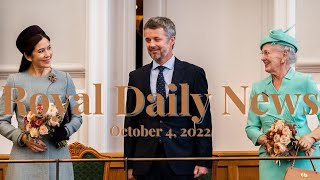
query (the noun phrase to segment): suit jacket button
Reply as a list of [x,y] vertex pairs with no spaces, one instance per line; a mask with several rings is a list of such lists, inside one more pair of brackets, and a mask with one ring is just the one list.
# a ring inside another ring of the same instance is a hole
[[161,121],[160,119],[160,123],[163,123],[162,119]]

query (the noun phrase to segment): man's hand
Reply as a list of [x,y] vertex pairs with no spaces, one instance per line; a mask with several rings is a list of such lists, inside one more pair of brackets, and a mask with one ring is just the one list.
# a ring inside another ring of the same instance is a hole
[[208,169],[206,167],[200,166],[195,166],[194,171],[194,178],[197,178],[207,174],[208,173]]
[[135,177],[133,175],[133,169],[128,169],[128,180],[135,180]]

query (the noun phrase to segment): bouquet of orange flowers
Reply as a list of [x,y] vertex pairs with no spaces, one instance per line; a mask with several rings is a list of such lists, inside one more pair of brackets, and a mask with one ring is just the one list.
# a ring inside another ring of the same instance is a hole
[[[295,156],[298,150],[298,141],[299,137],[296,136],[297,132],[295,128],[296,124],[291,124],[287,122],[284,120],[276,119],[269,130],[268,130],[266,134],[267,138],[267,142],[265,146],[265,149],[270,156],[273,157],[278,157]],[[276,160],[275,162],[280,166],[280,160]]]
[[[32,139],[37,140],[43,138],[41,137],[47,135],[52,136],[55,131],[56,128],[60,126],[60,125],[63,121],[64,113],[60,114],[58,111],[57,107],[52,103],[50,103],[49,107],[47,112],[43,113],[43,105],[39,103],[36,107],[36,112],[35,114],[29,110],[28,115],[24,117],[24,132],[27,136],[28,139]],[[65,140],[60,142],[56,142],[56,146],[60,148],[65,146],[67,145],[67,141]]]

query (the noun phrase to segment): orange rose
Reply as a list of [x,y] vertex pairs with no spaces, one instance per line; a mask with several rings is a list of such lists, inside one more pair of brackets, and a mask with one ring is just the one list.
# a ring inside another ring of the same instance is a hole
[[280,154],[286,151],[287,151],[287,147],[283,144],[279,142],[277,143],[275,143],[274,146],[274,153],[276,154]]
[[27,116],[27,119],[29,122],[34,121],[36,117],[35,114],[33,114],[30,110]]

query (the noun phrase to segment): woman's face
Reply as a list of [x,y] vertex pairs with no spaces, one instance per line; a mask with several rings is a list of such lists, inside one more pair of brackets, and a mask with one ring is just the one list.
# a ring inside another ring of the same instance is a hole
[[34,66],[36,68],[47,68],[51,67],[52,54],[53,54],[49,40],[43,37],[35,46],[33,51],[31,55],[26,58],[30,61],[31,61],[33,67]]
[[270,44],[270,43],[263,46],[261,54],[261,59],[265,66],[265,71],[272,74],[279,72],[281,69],[281,67],[285,65],[287,56],[283,46],[275,44]]

